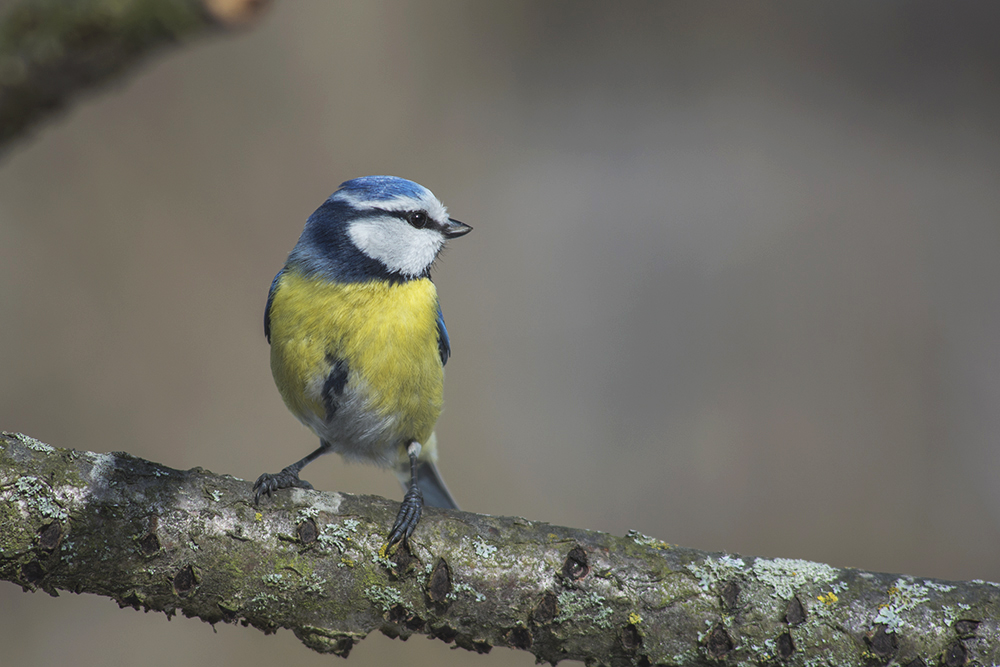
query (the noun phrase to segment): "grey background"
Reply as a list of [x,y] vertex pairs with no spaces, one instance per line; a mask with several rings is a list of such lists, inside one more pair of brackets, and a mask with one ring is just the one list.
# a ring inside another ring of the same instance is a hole
[[[1000,262],[1000,7],[994,3],[858,3],[324,2],[279,2],[259,29],[175,51],[50,123],[0,165],[0,429],[23,431],[54,445],[101,451],[124,450],[179,468],[199,466],[249,479],[285,465],[315,447],[314,437],[287,413],[271,381],[261,321],[266,290],[309,215],[344,179],[376,172],[405,176],[430,187],[474,233],[453,242],[434,274],[454,344],[439,435],[443,472],[464,509],[623,533],[631,528],[685,546],[943,578],[999,580]],[[0,645],[9,664],[318,665],[337,660],[305,650],[287,631],[267,638],[257,631],[121,610],[110,600],[65,594],[56,600],[0,583]],[[530,654],[500,649],[481,657],[418,638],[405,644],[374,635],[354,649],[352,664],[533,664]],[[311,465],[306,476],[319,488],[401,497],[393,475],[329,458]]]

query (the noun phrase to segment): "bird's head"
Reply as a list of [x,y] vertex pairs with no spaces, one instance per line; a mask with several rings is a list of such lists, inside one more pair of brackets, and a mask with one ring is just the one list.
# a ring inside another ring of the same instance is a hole
[[471,231],[470,226],[448,217],[446,208],[427,188],[408,180],[390,176],[367,176],[346,181],[310,218],[290,260],[343,279],[362,279],[387,274],[405,279],[427,276],[432,265],[448,239],[455,238]]

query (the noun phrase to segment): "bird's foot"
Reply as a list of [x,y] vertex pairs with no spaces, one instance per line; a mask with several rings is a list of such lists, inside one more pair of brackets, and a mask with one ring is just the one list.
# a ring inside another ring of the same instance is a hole
[[297,488],[312,489],[313,487],[310,483],[299,478],[299,471],[290,466],[275,474],[265,473],[260,476],[256,481],[253,488],[254,498],[254,505],[258,504],[262,496],[266,496],[270,497],[275,491],[286,488]]
[[407,543],[421,517],[423,504],[423,496],[419,487],[414,482],[409,488],[405,495],[393,526],[389,534],[387,543],[382,551],[387,552],[398,543]]

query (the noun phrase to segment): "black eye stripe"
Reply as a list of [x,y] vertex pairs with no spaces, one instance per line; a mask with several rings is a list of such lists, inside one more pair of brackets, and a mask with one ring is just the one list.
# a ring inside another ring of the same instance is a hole
[[401,219],[417,229],[423,229],[427,228],[440,229],[440,224],[423,209],[413,210],[405,210],[401,211],[376,208],[379,212],[389,216]]

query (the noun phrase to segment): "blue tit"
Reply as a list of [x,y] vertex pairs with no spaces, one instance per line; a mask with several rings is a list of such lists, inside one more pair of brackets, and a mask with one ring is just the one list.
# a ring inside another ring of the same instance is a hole
[[308,219],[299,240],[271,284],[265,310],[264,329],[271,348],[271,367],[276,386],[290,411],[320,437],[319,448],[276,474],[263,473],[254,485],[254,500],[289,487],[313,488],[298,475],[305,466],[327,452],[337,452],[350,461],[360,461],[394,469],[406,491],[401,509],[389,534],[388,547],[407,541],[419,520],[423,505],[458,509],[436,468],[437,453],[434,427],[442,410],[444,367],[450,355],[450,342],[430,270],[447,241],[472,231],[468,225],[450,218],[441,202],[427,188],[405,179],[388,176],[369,176],[346,181]]

